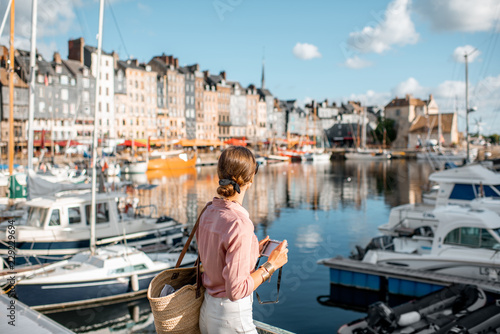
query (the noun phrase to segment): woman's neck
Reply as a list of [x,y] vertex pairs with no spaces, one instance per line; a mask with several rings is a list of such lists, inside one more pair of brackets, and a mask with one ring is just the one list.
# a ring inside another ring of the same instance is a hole
[[245,191],[242,190],[239,194],[237,193],[234,195],[230,197],[226,197],[219,195],[219,197],[225,200],[227,200],[235,202],[241,205],[242,205],[243,199],[244,199]]

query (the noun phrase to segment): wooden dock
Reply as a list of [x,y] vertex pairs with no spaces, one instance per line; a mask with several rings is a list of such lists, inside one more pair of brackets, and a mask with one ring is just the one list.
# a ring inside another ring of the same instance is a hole
[[332,283],[372,290],[383,287],[384,283],[388,285],[389,293],[405,295],[410,295],[411,292],[417,292],[415,296],[421,295],[432,291],[440,287],[448,286],[452,284],[468,284],[477,286],[485,291],[496,295],[500,293],[500,281],[474,279],[452,275],[440,274],[428,271],[424,271],[399,267],[376,265],[340,257],[318,260],[318,264],[323,264],[331,269],[331,279]]

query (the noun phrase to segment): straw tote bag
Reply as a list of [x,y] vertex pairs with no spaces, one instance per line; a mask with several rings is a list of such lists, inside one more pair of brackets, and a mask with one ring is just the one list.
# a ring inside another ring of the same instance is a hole
[[[147,296],[151,306],[157,333],[200,333],[199,326],[199,319],[200,309],[204,298],[204,289],[201,283],[200,261],[199,256],[195,267],[179,268],[183,258],[186,253],[198,227],[201,216],[205,210],[211,203],[210,201],[201,212],[180,255],[175,268],[165,270],[154,277],[150,284],[147,292]],[[163,297],[159,297],[162,290],[166,283],[170,285],[176,290],[172,293]]]

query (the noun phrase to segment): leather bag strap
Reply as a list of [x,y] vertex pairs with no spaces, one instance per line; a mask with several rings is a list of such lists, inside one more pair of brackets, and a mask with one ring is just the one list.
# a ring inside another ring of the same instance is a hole
[[[199,225],[201,215],[202,215],[207,208],[207,207],[213,203],[210,200],[203,209],[198,217],[196,222],[193,228],[187,241],[186,242],[182,251],[175,266],[175,268],[179,268],[182,261],[187,251],[194,236]],[[200,262],[199,258],[198,260],[198,264]]]

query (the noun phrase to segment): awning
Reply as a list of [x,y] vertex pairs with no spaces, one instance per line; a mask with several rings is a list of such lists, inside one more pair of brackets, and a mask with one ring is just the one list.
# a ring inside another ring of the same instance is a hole
[[135,140],[126,140],[122,143],[117,146],[124,146],[131,147],[133,142],[133,146],[136,147],[147,147],[147,140],[143,139],[139,139]]
[[216,146],[220,146],[224,144],[221,141],[217,140],[194,139],[193,139],[181,139],[178,144],[185,147],[197,147]]
[[225,141],[224,140],[224,144],[226,144],[236,146],[247,146],[247,144],[245,140],[234,138],[232,138]]

